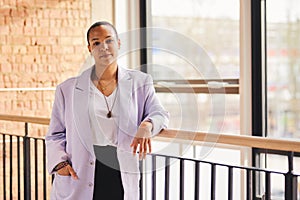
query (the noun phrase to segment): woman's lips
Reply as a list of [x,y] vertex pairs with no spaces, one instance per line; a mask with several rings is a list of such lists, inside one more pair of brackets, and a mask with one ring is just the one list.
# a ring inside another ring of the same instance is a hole
[[111,56],[113,54],[104,54],[106,55],[101,55],[100,58],[107,58]]

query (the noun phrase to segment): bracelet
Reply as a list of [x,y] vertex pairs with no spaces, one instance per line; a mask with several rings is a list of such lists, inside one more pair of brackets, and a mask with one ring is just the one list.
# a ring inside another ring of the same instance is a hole
[[61,162],[55,166],[54,171],[57,171],[70,164],[69,163],[68,161],[64,161],[62,162]]

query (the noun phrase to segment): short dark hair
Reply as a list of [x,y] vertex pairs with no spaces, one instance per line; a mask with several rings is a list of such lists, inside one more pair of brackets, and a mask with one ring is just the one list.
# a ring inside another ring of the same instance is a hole
[[118,34],[116,28],[110,23],[106,21],[100,21],[96,22],[92,25],[90,27],[87,32],[87,41],[89,45],[89,35],[91,30],[96,27],[103,25],[110,26],[114,31],[116,35],[116,36],[118,40]]

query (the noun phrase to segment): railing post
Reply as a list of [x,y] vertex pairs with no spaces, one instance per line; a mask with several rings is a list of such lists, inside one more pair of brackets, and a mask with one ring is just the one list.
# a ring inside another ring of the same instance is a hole
[[46,163],[46,151],[45,140],[42,140],[43,148],[43,191],[44,199],[46,199],[47,195],[47,178]]
[[139,164],[140,176],[140,183],[139,181],[140,189],[140,200],[143,200],[143,175],[144,173],[143,166],[144,168],[143,164],[143,160],[141,160],[140,162],[139,160]]
[[180,195],[180,200],[184,200],[184,178],[185,180],[184,171],[184,159],[180,159],[180,184],[179,188],[180,186],[180,190],[179,197]]
[[2,183],[3,185],[3,199],[6,199],[6,140],[5,142],[6,138],[4,133],[2,136],[2,153],[3,169],[2,167],[3,171],[3,179],[2,177],[3,183]]
[[170,184],[170,159],[171,158],[167,157],[165,159],[165,195],[164,199],[167,200],[169,200]]
[[197,200],[201,199],[200,198],[199,192],[200,188],[200,179],[199,181],[200,177],[200,162],[196,162],[195,165],[195,195],[194,199]]
[[216,184],[216,166],[215,164],[211,164],[211,200],[215,200],[216,198],[216,194],[215,196],[216,189],[215,191],[216,187],[215,188]]
[[266,176],[265,179],[265,200],[271,200],[271,176],[270,172],[266,172],[265,175]]
[[246,200],[250,200],[254,198],[252,196],[253,194],[253,185],[254,187],[253,181],[253,177],[254,175],[252,174],[256,174],[254,173],[256,172],[248,169],[245,171],[247,171],[246,174],[247,172],[246,178],[247,176],[246,181]]
[[297,176],[294,175],[293,170],[293,160],[294,152],[289,152],[288,155],[288,166],[289,170],[285,175],[285,200],[297,200]]
[[25,122],[25,135],[23,141],[24,157],[23,155],[24,163],[24,200],[30,200],[31,198],[31,176],[30,171],[31,173],[30,166],[30,139],[28,136],[28,124],[29,123]]
[[228,170],[228,200],[232,200],[233,198],[233,167],[229,167]]

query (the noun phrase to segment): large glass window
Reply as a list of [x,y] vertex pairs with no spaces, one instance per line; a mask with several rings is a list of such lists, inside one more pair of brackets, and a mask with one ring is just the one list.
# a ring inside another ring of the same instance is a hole
[[[300,40],[299,36],[300,32],[300,2],[296,0],[266,0],[262,10],[262,20],[265,24],[266,36],[265,40],[266,50],[265,55],[266,73],[266,78],[267,124],[266,132],[268,137],[283,138],[300,138],[300,120],[299,116],[300,96],[300,89],[298,86],[300,82],[299,76],[300,72]],[[286,155],[279,155],[267,153],[265,154],[260,154],[260,167],[264,166],[270,169],[286,171],[288,170]],[[272,198],[284,198],[284,179],[276,177],[272,181]],[[294,172],[299,174],[299,158],[294,158]],[[263,184],[260,184],[258,191],[263,191]]]
[[[173,0],[172,2],[165,0],[152,0],[147,2],[148,13],[147,14],[147,28],[148,26],[147,38],[149,43],[147,57],[147,70],[159,84],[166,84],[163,86],[170,87],[174,86],[170,80],[184,80],[188,87],[195,86],[189,84],[189,80],[205,80],[218,79],[226,82],[229,79],[235,79],[237,84],[239,77],[239,54],[240,50],[239,39],[239,0],[231,0],[227,1],[219,0],[185,0],[187,1]],[[164,104],[171,113],[170,128],[191,129],[195,131],[220,132],[234,134],[240,134],[239,103],[239,95],[225,94],[216,94],[210,91],[202,93],[192,92],[183,94],[179,94],[171,89],[170,93],[163,93],[159,94]],[[210,86],[216,82],[205,82]],[[168,80],[169,82],[158,82],[161,80]]]
[[[188,0],[184,1],[176,0],[147,0],[147,73],[151,74],[158,89],[168,87],[170,91],[158,92],[159,97],[163,104],[170,113],[170,129],[176,129],[217,133],[240,134],[240,98],[238,90],[230,94],[225,92],[226,86],[234,85],[238,88],[240,73],[240,26],[240,11],[239,0]],[[218,148],[213,144],[209,143],[199,146],[181,145],[159,142],[155,142],[153,149],[166,153],[193,157],[203,160],[217,161],[241,165],[241,151],[237,149]],[[241,199],[242,194],[241,189],[235,190],[235,199]],[[226,194],[219,187],[216,193],[221,196]],[[206,193],[201,191],[201,198],[208,198]],[[172,194],[172,199],[177,199],[176,194]],[[220,179],[227,180],[219,173]],[[222,88],[217,93],[215,88]],[[241,178],[236,182],[241,185]],[[186,177],[192,177],[192,174],[187,174]],[[187,200],[193,197],[186,196]]]
[[300,77],[299,79],[300,71],[300,1],[296,0],[287,0],[283,1],[279,0],[270,0],[266,2],[266,9],[267,61],[267,87],[268,121],[268,137],[293,138],[300,138],[300,91]]

